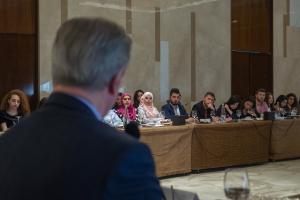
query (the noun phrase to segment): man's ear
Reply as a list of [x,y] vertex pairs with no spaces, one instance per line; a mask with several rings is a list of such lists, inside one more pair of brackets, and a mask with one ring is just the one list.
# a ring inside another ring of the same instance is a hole
[[115,95],[117,94],[122,81],[123,77],[125,73],[125,68],[124,66],[121,70],[114,75],[113,76],[109,82],[108,85],[108,91],[111,95]]

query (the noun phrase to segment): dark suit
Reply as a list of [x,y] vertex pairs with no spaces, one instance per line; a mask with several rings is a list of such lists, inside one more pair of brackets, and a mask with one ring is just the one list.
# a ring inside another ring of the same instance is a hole
[[[175,116],[174,108],[173,107],[170,102],[167,102],[167,104],[163,105],[161,109],[161,110],[165,112],[165,117],[168,119],[173,118],[171,117]],[[181,115],[183,115],[188,116],[188,115],[185,109],[182,104],[179,103],[178,106],[180,114]]]
[[35,200],[82,199],[86,200],[91,199],[152,199],[161,199],[162,194],[155,173],[153,159],[148,148],[134,139],[118,132],[104,123],[98,121],[90,109],[79,100],[71,96],[60,93],[53,93],[48,101],[42,108],[0,137],[0,200],[7,200],[26,199]]
[[197,103],[192,107],[192,112],[193,110],[197,111],[197,115],[198,119],[209,119],[211,118],[210,113],[211,115],[211,109],[209,108],[206,109],[204,106],[203,101],[201,101]]

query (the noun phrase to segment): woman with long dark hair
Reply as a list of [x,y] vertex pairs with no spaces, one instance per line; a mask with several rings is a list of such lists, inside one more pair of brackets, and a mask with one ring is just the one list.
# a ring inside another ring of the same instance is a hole
[[[240,104],[240,99],[238,95],[234,95],[230,97],[227,102],[224,103],[224,106],[226,114],[226,118],[228,118],[237,119],[238,117],[236,115],[236,110],[239,108]],[[222,105],[219,106],[217,110],[217,116],[221,116]]]
[[258,113],[255,112],[255,108],[254,107],[255,101],[253,97],[249,97],[245,99],[244,98],[241,108],[241,118],[249,118],[247,117],[253,118],[257,118],[258,114]]
[[287,103],[286,110],[290,113],[293,109],[297,109],[298,107],[298,102],[297,97],[294,93],[290,93],[288,94],[287,95]]
[[275,109],[282,117],[287,116],[287,97],[284,95],[279,95],[276,100],[275,104],[274,108],[275,106]]
[[20,118],[22,118],[30,114],[30,108],[28,100],[26,95],[20,90],[16,89],[10,91],[6,94],[2,100],[0,108],[0,123],[1,129],[2,131],[6,131],[13,126],[19,122]]
[[271,111],[275,111],[274,102],[274,97],[272,93],[268,92],[266,92],[265,102],[266,102],[268,106],[268,110]]
[[133,97],[134,101],[133,104],[135,108],[138,108],[140,104],[140,99],[144,93],[144,91],[140,89],[136,90],[134,94],[134,99]]

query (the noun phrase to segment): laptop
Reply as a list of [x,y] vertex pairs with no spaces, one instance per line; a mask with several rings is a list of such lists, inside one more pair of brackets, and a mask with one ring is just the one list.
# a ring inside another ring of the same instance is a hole
[[184,115],[179,115],[181,116],[175,116],[171,117],[172,125],[177,126],[181,125],[185,125],[186,123],[185,119],[188,117]]

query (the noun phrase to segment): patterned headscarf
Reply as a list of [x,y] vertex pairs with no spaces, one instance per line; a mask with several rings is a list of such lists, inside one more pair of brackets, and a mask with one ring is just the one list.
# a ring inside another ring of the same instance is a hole
[[[118,111],[116,111],[119,116],[122,117],[125,115],[126,111],[125,105],[123,104],[123,100],[125,96],[129,96],[132,101],[132,97],[129,93],[123,93],[123,95],[121,97],[121,106],[116,110]],[[128,116],[131,121],[135,121],[136,119],[136,108],[134,107],[132,102],[131,103],[128,107],[127,105],[127,108]]]

